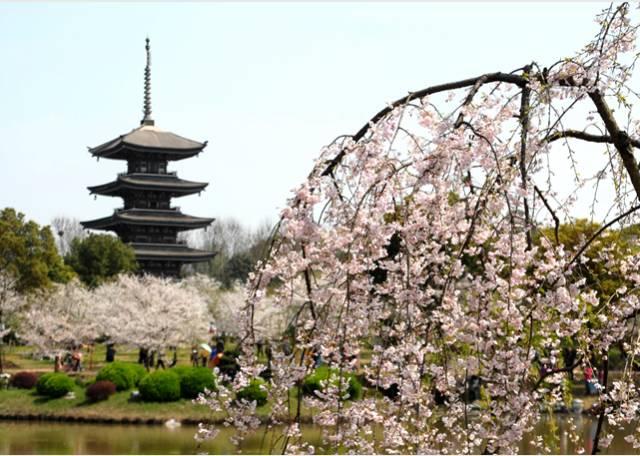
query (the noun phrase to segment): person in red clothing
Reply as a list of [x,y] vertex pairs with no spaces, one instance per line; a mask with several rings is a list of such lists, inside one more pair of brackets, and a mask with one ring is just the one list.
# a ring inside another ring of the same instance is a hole
[[224,354],[224,344],[222,341],[218,341],[216,345],[215,352],[215,356],[212,356],[211,362],[211,367],[215,367],[218,366]]
[[587,365],[584,371],[585,389],[587,395],[592,395],[597,393],[596,382],[594,378],[594,372],[591,366]]

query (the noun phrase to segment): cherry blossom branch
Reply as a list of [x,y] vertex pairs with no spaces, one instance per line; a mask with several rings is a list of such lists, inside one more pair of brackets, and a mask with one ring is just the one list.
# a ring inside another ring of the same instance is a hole
[[557,373],[568,372],[572,371],[581,364],[583,357],[582,359],[582,355],[575,363],[569,366],[564,367],[560,368],[552,369],[546,372],[539,378],[534,387],[533,390],[537,390],[538,388],[545,379],[545,378],[549,376]]
[[[513,84],[519,87],[525,87],[528,82],[527,78],[518,75],[500,72],[496,72],[462,80],[429,87],[418,91],[409,93],[409,95],[396,100],[373,116],[357,133],[352,136],[353,141],[357,142],[364,137],[371,127],[397,107],[404,105],[415,99],[422,98],[429,95],[476,85],[481,81],[484,84],[499,82]],[[329,175],[342,159],[346,153],[346,149],[342,149],[328,164],[321,176]],[[472,97],[475,91],[468,94]]]
[[586,250],[593,241],[601,234],[607,229],[619,221],[630,215],[634,212],[640,209],[640,205],[636,205],[622,214],[612,220],[604,225],[593,234],[589,240],[584,243],[580,249],[574,256],[568,264],[567,262],[567,268],[569,268]]

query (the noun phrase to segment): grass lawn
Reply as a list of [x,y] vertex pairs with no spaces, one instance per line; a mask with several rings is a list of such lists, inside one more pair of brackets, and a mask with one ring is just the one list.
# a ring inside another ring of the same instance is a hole
[[146,420],[150,419],[167,420],[172,418],[179,420],[189,419],[194,420],[219,420],[222,416],[216,416],[205,406],[195,404],[188,400],[182,400],[166,403],[159,403],[133,402],[129,401],[131,391],[119,392],[112,396],[108,400],[95,403],[88,403],[85,397],[84,388],[77,386],[74,391],[75,399],[60,398],[56,399],[48,399],[37,395],[34,390],[13,389],[0,390],[0,415],[39,415],[69,418],[110,419]]
[[[96,419],[141,421],[154,420],[165,421],[169,419],[200,421],[220,421],[225,417],[221,414],[215,414],[205,406],[195,404],[189,400],[182,400],[166,403],[147,403],[139,401],[129,401],[131,391],[117,393],[104,402],[88,403],[85,398],[85,390],[83,386],[75,386],[75,399],[47,399],[36,395],[35,390],[26,390],[14,389],[0,390],[0,416],[27,416],[32,415],[76,419]],[[5,347],[5,357],[10,367],[5,371],[12,373],[22,371],[53,372],[53,361],[33,358],[34,347],[17,346]],[[69,373],[79,384],[88,384],[93,381],[98,370],[105,365],[105,345],[97,344],[92,354],[85,351],[83,360],[84,370],[78,373]],[[597,401],[597,397],[585,395],[585,390],[581,375],[577,374],[572,387],[573,397],[583,399],[585,409],[589,408]],[[138,362],[138,350],[126,347],[116,347],[117,351],[116,361]],[[178,365],[190,365],[190,350],[188,347],[178,350]],[[297,399],[293,391],[290,397],[291,409],[295,414]],[[269,413],[270,404],[258,408],[259,415],[265,416]],[[370,350],[362,354],[361,364],[367,364],[370,359]],[[303,420],[308,420],[313,412],[303,407]],[[609,376],[611,382],[620,377],[620,372],[613,371]],[[171,361],[172,352],[167,352],[167,362]]]
[[[53,360],[41,360],[33,356],[37,350],[33,347],[27,346],[4,346],[4,358],[7,362],[8,367],[5,370],[10,373],[27,370],[30,371],[52,371],[54,364]],[[105,360],[106,356],[106,346],[103,344],[96,344],[92,353],[87,350],[83,350],[83,363],[84,372],[88,374],[94,374],[102,367],[106,364]],[[138,350],[122,346],[116,346],[116,361],[138,362]],[[190,365],[190,348],[185,347],[178,349],[178,365]],[[173,351],[167,351],[165,362],[170,363],[173,355]]]

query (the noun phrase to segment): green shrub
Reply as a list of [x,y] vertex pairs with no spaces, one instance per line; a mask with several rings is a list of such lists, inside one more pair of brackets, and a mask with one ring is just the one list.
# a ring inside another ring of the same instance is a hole
[[175,373],[169,370],[155,371],[143,378],[139,385],[139,389],[142,400],[149,402],[168,402],[180,399],[180,377]]
[[182,366],[176,366],[169,369],[169,371],[173,372],[179,376],[181,380],[188,372],[190,372],[193,367],[184,365],[180,365]]
[[[311,374],[306,377],[303,381],[303,393],[307,395],[315,395],[315,391],[323,391],[330,376],[333,376],[332,386],[337,387],[339,384],[339,371],[336,369],[329,369],[328,366],[320,366]],[[355,400],[362,398],[362,385],[354,375],[352,374],[343,373],[343,380],[348,379],[348,390],[347,388],[348,399]]]
[[64,396],[71,391],[73,391],[75,385],[74,381],[70,377],[63,373],[46,373],[39,378],[36,384],[36,389],[38,394],[52,398],[58,398]]
[[263,379],[259,378],[254,378],[248,385],[237,392],[236,397],[239,400],[245,400],[250,402],[255,401],[257,406],[261,406],[266,404],[268,395],[267,391],[265,387],[266,383]]
[[205,388],[211,391],[215,390],[215,378],[211,369],[204,367],[192,367],[185,371],[180,377],[181,396],[184,398],[191,399],[198,397],[199,393],[204,392]]
[[119,362],[115,362],[107,365],[101,369],[96,377],[96,381],[101,381],[108,380],[115,384],[118,391],[124,391],[135,387],[147,373],[145,368],[139,364]]
[[123,363],[133,372],[134,380],[134,386],[138,386],[140,382],[148,373],[146,369],[142,364],[134,363]]

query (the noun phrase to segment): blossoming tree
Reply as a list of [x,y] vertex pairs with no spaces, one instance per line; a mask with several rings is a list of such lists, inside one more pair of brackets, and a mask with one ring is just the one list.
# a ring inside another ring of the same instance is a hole
[[4,337],[11,333],[15,328],[20,312],[25,308],[26,302],[25,297],[16,291],[15,286],[17,279],[11,274],[4,272],[0,272],[0,373],[3,373],[4,361]]
[[101,303],[96,315],[102,332],[112,343],[131,345],[144,348],[165,348],[203,340],[207,333],[209,317],[207,301],[204,295],[187,283],[154,276],[137,276],[121,275],[114,281],[106,283],[97,288],[94,293],[97,302]]
[[[521,441],[540,419],[539,403],[562,400],[567,371],[592,364],[604,372],[593,452],[609,444],[613,435],[601,432],[606,419],[612,428],[634,422],[640,401],[631,373],[640,345],[637,323],[640,257],[630,250],[614,254],[605,246],[598,260],[627,277],[625,285],[606,295],[586,286],[579,266],[587,260],[583,253],[609,227],[638,222],[640,175],[633,151],[640,146],[640,137],[631,102],[638,97],[629,84],[638,54],[634,51],[637,27],[631,22],[628,4],[608,6],[597,18],[600,28],[594,39],[576,55],[545,66],[533,62],[511,72],[494,72],[411,92],[379,112],[354,135],[339,137],[323,150],[313,170],[284,211],[268,259],[253,278],[245,321],[243,373],[235,378],[236,390],[263,369],[249,347],[255,342],[254,317],[265,304],[266,288],[277,279],[270,305],[295,308],[295,348],[291,354],[275,352],[268,391],[271,407],[266,429],[271,450],[288,452],[315,451],[303,438],[299,427],[305,407],[314,406],[314,423],[322,427],[325,451],[440,453],[517,452]],[[569,220],[586,197],[592,202],[592,214],[604,214],[601,229],[575,249],[566,249],[558,239],[560,219]],[[317,350],[335,369],[334,378],[319,397],[303,397],[300,382],[312,370],[306,355]],[[209,398],[211,406],[225,408],[243,435],[259,425],[250,405],[223,397]],[[622,342],[630,355],[619,381],[608,380],[608,353],[612,344]],[[361,401],[348,400],[346,374],[361,372],[370,386]],[[560,344],[569,337],[577,343],[575,364],[562,365]],[[472,377],[481,381],[480,400],[472,412],[468,387]],[[606,187],[611,206],[603,210],[595,202]],[[640,428],[626,437],[636,447],[640,446]],[[540,436],[532,441],[539,452],[548,449]],[[541,227],[552,225],[556,235],[545,236]],[[305,298],[292,302],[301,287]],[[202,435],[214,435],[216,430],[203,428]],[[564,166],[561,179],[553,172]],[[289,400],[292,388],[298,401]]]
[[[184,286],[191,287],[204,296],[207,301],[211,322],[214,326],[217,333],[237,337],[243,334],[242,318],[247,309],[247,290],[239,287],[228,289],[222,286],[217,280],[201,274],[197,274],[184,279]],[[271,305],[269,297],[265,297],[264,305],[260,306],[254,316],[254,332],[257,339],[270,340],[279,338],[286,329],[291,319],[292,308],[279,305]],[[301,295],[301,290],[297,293]]]
[[31,297],[29,307],[20,314],[21,322],[19,333],[20,337],[36,347],[43,353],[58,355],[72,347],[93,343],[100,335],[98,322],[95,315],[96,303],[91,292],[75,279],[65,284],[56,285],[53,290],[45,290]]

